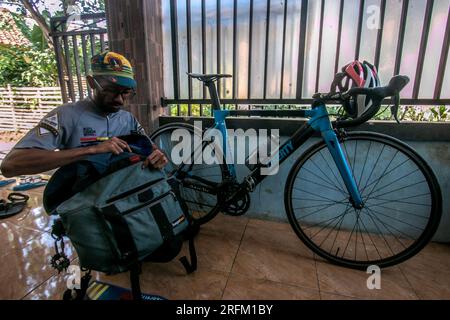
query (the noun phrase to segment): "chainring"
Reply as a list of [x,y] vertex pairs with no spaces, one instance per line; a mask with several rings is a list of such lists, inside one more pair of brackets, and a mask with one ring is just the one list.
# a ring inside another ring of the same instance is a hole
[[[224,213],[231,216],[241,216],[245,214],[248,210],[250,206],[250,196],[248,192],[246,192],[241,194],[232,201],[226,203],[226,205],[224,209],[223,210]],[[227,193],[230,195],[234,193],[236,190],[233,186]]]

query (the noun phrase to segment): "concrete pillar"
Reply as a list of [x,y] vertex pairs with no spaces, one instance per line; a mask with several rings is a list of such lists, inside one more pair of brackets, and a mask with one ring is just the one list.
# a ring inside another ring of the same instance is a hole
[[159,115],[162,114],[161,99],[164,95],[163,82],[163,60],[162,17],[161,0],[106,0],[106,14],[108,26],[109,48],[113,51],[120,53],[127,57],[135,68],[136,80],[138,84],[136,97],[126,106],[135,116],[149,134],[157,128]]

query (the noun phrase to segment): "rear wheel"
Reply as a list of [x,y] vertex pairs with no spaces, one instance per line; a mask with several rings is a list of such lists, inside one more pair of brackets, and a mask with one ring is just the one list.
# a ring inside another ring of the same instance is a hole
[[342,266],[363,269],[371,265],[386,267],[397,264],[415,255],[430,241],[436,230],[440,221],[442,204],[441,193],[437,180],[430,167],[412,148],[397,139],[382,134],[362,133],[348,133],[341,145],[364,201],[364,207],[359,210],[354,208],[339,172],[325,144],[321,142],[310,148],[296,163],[289,174],[285,192],[285,204],[289,222],[300,239],[311,249],[320,256]]
[[[201,141],[202,132],[198,132],[191,124],[175,123],[166,125],[161,127],[150,136],[151,140],[165,153],[169,160],[169,164],[163,169],[167,174],[176,176],[181,182],[181,196],[188,206],[189,212],[194,221],[200,224],[204,224],[214,218],[220,210],[219,201],[220,196],[218,187],[222,183],[224,176],[224,162],[216,158],[215,164],[204,164],[200,158],[201,152],[194,153],[195,150],[194,135]],[[180,152],[179,143],[187,141],[182,139],[190,139],[188,143],[182,145],[191,147],[186,149]],[[212,158],[207,162],[211,163],[217,155],[209,153]],[[199,147],[203,152],[205,145]],[[186,160],[180,164],[181,159]],[[201,164],[194,164],[199,161]]]

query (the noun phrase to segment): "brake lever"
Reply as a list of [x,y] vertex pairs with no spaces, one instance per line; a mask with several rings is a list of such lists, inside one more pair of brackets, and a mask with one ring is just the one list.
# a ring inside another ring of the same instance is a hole
[[398,114],[400,102],[400,94],[398,93],[392,97],[392,104],[390,108],[391,112],[394,117],[394,118],[398,124],[400,124],[400,120],[398,118]]

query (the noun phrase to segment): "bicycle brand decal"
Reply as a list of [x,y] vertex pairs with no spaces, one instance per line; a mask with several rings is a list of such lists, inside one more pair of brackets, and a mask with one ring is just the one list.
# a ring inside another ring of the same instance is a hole
[[284,160],[286,158],[294,151],[294,147],[292,141],[291,141],[285,145],[280,151],[279,153],[280,155],[280,161]]

